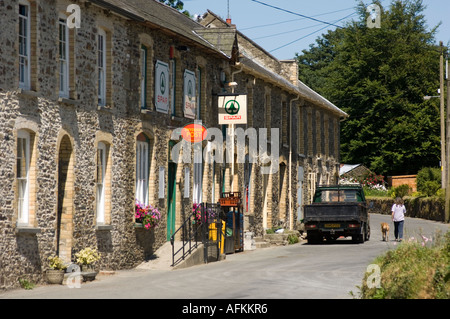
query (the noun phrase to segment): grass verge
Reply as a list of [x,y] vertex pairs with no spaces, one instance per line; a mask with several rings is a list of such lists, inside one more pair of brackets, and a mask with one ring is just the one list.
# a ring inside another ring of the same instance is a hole
[[[360,298],[365,299],[450,299],[450,231],[443,236],[439,232],[433,239],[422,236],[418,239],[412,238],[399,244],[397,248],[389,251],[375,259],[373,264],[377,265],[379,278],[375,278],[374,273],[368,272],[365,276],[361,287],[359,287]],[[375,286],[373,279],[378,279],[379,284]]]

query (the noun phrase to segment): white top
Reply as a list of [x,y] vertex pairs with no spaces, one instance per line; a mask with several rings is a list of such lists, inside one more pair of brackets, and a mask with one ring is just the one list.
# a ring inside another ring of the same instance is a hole
[[404,214],[406,213],[406,209],[404,205],[400,205],[394,204],[392,207],[391,211],[393,212],[393,221],[403,221],[404,219]]

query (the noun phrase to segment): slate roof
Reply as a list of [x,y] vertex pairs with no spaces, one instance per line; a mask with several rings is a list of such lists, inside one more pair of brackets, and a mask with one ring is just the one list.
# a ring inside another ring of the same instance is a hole
[[226,54],[199,35],[194,32],[195,29],[202,29],[204,27],[187,16],[172,8],[158,1],[152,0],[91,0],[90,2],[101,7],[108,9],[129,19],[137,22],[146,24],[151,27],[159,29],[163,32],[170,33],[177,36],[182,37],[190,42],[208,49],[214,51],[225,58],[230,58]]

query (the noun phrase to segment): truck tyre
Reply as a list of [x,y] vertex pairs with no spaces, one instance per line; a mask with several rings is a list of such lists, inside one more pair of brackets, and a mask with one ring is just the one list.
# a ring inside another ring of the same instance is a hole
[[323,238],[320,234],[321,233],[313,232],[307,232],[307,240],[308,244],[318,244],[322,242]]

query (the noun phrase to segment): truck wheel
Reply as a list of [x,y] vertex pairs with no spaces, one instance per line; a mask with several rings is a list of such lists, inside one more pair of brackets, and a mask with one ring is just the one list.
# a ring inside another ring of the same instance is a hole
[[366,228],[365,241],[369,241],[370,235],[370,227],[367,223],[366,226]]
[[307,232],[307,240],[308,244],[317,244],[322,242],[323,238],[321,235],[315,232]]
[[356,243],[364,243],[366,235],[366,229],[364,223],[361,227],[360,234],[353,235],[352,237],[352,241]]

